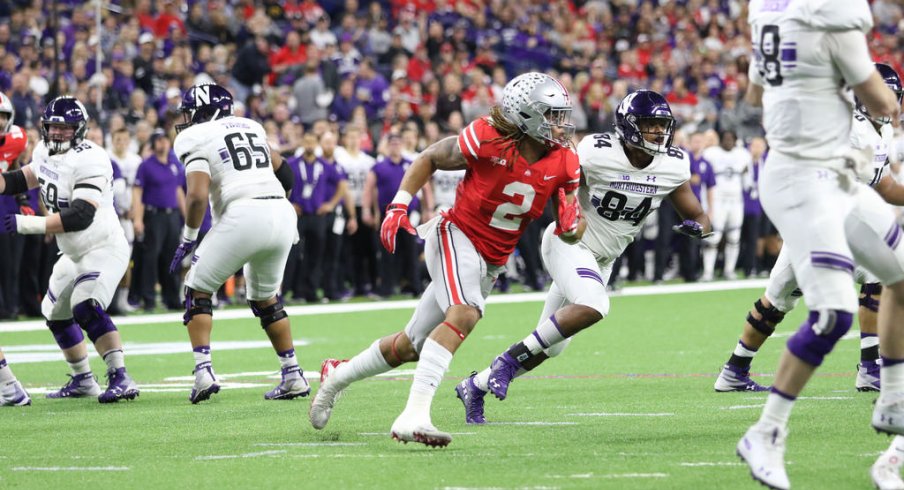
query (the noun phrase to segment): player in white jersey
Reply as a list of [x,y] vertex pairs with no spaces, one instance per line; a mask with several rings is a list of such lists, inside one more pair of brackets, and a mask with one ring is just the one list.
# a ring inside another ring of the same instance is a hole
[[852,287],[855,260],[875,275],[885,287],[885,299],[879,319],[880,352],[883,358],[881,394],[875,407],[872,424],[878,430],[904,434],[904,325],[896,326],[892,319],[904,316],[904,247],[900,247],[901,232],[891,210],[871,188],[857,181],[852,172],[868,181],[872,176],[873,148],[856,149],[849,145],[853,106],[840,88],[848,84],[874,118],[896,118],[901,107],[870,60],[865,34],[873,25],[868,3],[862,0],[803,0],[797,1],[753,0],[748,9],[755,55],[749,71],[748,103],[764,106],[764,125],[770,149],[760,182],[761,201],[765,212],[784,238],[795,275],[811,312],[798,331],[789,339],[760,419],[737,443],[737,453],[748,463],[753,478],[773,488],[790,488],[784,462],[786,427],[795,400],[819,365],[851,327],[858,298]]
[[[531,334],[495,358],[491,367],[464,380],[456,386],[456,394],[464,405],[467,423],[484,424],[484,397],[489,390],[500,400],[505,399],[511,381],[549,358],[561,353],[576,333],[595,324],[609,313],[609,301],[605,288],[615,260],[640,231],[647,216],[659,207],[662,199],[669,198],[676,210],[686,220],[674,230],[697,237],[710,232],[710,222],[690,186],[690,163],[683,151],[671,145],[675,121],[664,97],[654,91],[640,90],[625,97],[616,110],[616,134],[596,134],[585,137],[577,147],[582,173],[578,196],[580,214],[587,222],[579,243],[560,238],[555,224],[551,224],[544,233],[541,248],[542,258],[553,280],[537,327]],[[569,206],[558,203],[559,223],[569,221],[561,215]]]
[[31,399],[28,393],[17,379],[8,365],[7,361],[1,349],[0,351],[0,406],[24,406],[31,405]]
[[295,177],[276,152],[271,155],[264,128],[254,120],[232,116],[233,100],[227,89],[215,84],[198,84],[185,91],[181,108],[185,123],[178,125],[174,149],[186,172],[186,220],[181,243],[175,253],[170,269],[172,274],[195,246],[201,223],[210,202],[214,224],[191,258],[192,265],[185,279],[185,308],[184,322],[187,326],[195,359],[195,383],[189,398],[193,404],[205,400],[220,389],[211,363],[210,340],[212,325],[212,296],[239,268],[244,268],[248,303],[267,334],[280,360],[282,379],[278,386],[264,395],[266,400],[289,399],[310,394],[310,388],[297,362],[288,316],[278,295],[288,254],[296,236],[296,213],[286,198],[286,192],[290,190]]
[[438,171],[433,174],[431,181],[432,186],[435,211],[440,212],[446,211],[453,206],[458,185],[465,176],[465,170],[454,170],[450,171]]
[[[70,398],[96,395],[101,403],[115,402],[121,399],[134,399],[140,392],[125,369],[121,338],[106,310],[129,262],[129,248],[113,206],[112,164],[104,149],[85,139],[88,120],[84,106],[72,96],[61,96],[51,101],[44,110],[41,122],[42,139],[34,150],[31,163],[20,170],[3,173],[0,182],[0,194],[16,194],[38,186],[49,216],[6,215],[0,224],[0,233],[55,234],[62,255],[54,266],[47,292],[42,303],[42,312],[72,371],[71,380],[58,391],[48,394],[48,398]],[[107,364],[108,388],[102,392],[91,371],[82,328]]]
[[[747,391],[763,391],[768,390],[748,377],[751,361],[759,349],[783,319],[786,313],[793,309],[802,295],[790,262],[788,249],[783,248],[770,275],[770,281],[763,296],[754,304],[754,308],[749,312],[743,333],[733,354],[722,370],[714,386],[716,392]],[[850,139],[852,148],[873,147],[874,151],[872,178],[868,182],[886,202],[896,205],[904,205],[904,187],[896,182],[887,171],[890,162],[898,157],[890,152],[893,135],[892,125],[872,118],[864,106],[858,101],[857,110],[853,117]],[[879,391],[879,378],[877,316],[881,286],[873,275],[861,267],[857,267],[854,275],[861,287],[858,316],[861,330],[861,360],[855,385],[859,391]],[[889,87],[900,97],[904,91],[899,77],[889,65],[877,63],[876,67]]]
[[736,146],[737,138],[732,130],[721,131],[719,146],[710,147],[703,152],[703,158],[712,165],[716,180],[713,208],[709,213],[712,217],[713,235],[704,242],[702,281],[711,281],[714,277],[714,270],[718,252],[718,247],[723,237],[725,237],[723,278],[728,279],[736,279],[735,269],[740,248],[741,229],[744,216],[744,184],[743,177],[749,170],[752,160],[750,153],[741,146]]

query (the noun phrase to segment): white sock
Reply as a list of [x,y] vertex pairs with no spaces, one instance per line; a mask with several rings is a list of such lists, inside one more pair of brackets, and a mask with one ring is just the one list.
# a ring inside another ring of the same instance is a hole
[[432,339],[427,338],[421,350],[405,411],[410,412],[425,414],[429,417],[432,400],[451,362],[453,354],[445,348]]
[[705,245],[704,244],[702,253],[703,259],[703,276],[709,278],[713,277],[715,264],[717,257],[718,252],[718,248]]
[[294,348],[284,352],[278,353],[278,357],[280,362],[281,368],[284,370],[288,368],[294,367],[298,367],[297,357],[296,357]]
[[774,426],[778,426],[784,429],[787,425],[795,400],[790,400],[783,396],[773,391],[768,395],[766,403],[758,423]]
[[904,362],[890,366],[881,365],[881,373],[880,377],[881,381],[881,393],[892,393],[904,391]]
[[726,277],[733,275],[735,271],[740,248],[740,244],[733,244],[726,242],[724,250],[724,273]]
[[91,372],[90,364],[87,356],[82,359],[78,361],[74,362],[68,362],[73,375],[77,375],[89,373]]
[[871,335],[866,337],[861,337],[860,342],[860,348],[865,349],[880,345],[879,344],[879,340],[877,335]]
[[338,366],[330,377],[330,383],[339,389],[343,389],[353,382],[361,380],[391,370],[392,368],[385,359],[380,350],[380,340],[378,339],[372,343],[370,347],[355,356],[349,361]]
[[492,370],[488,367],[474,376],[474,384],[480,389],[484,391],[488,391],[488,379]]
[[209,347],[204,346],[193,349],[193,356],[195,361],[195,365],[197,366],[203,363],[211,363],[211,352]]
[[757,351],[747,349],[743,344],[739,341],[736,346],[734,351],[734,355],[741,357],[746,357],[753,358],[757,353]]
[[120,349],[111,349],[103,354],[102,356],[109,369],[112,370],[123,368],[125,367],[124,362],[124,352]]
[[525,346],[532,354],[536,354],[564,340],[564,337],[554,321],[554,315],[553,315],[540,324],[535,330],[522,341]]
[[14,375],[8,365],[5,361],[0,366],[0,385],[5,385],[16,380]]

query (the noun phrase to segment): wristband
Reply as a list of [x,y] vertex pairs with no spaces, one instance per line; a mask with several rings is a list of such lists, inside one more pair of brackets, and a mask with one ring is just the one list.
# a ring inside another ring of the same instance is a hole
[[192,241],[197,240],[199,233],[199,228],[192,228],[186,225],[183,228],[182,236],[185,240],[183,241]]
[[406,191],[400,189],[396,194],[391,203],[394,204],[402,204],[408,206],[411,202],[413,198],[412,194],[411,194]]
[[17,232],[20,234],[46,234],[46,218],[42,216],[38,216],[16,215],[16,222]]

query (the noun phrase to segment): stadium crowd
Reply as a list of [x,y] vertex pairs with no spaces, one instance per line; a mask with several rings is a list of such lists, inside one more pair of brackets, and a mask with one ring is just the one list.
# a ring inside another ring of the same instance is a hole
[[[213,81],[229,89],[237,101],[236,113],[260,121],[268,131],[270,147],[287,158],[297,180],[291,199],[299,216],[299,241],[289,260],[282,290],[288,301],[336,301],[359,295],[419,294],[427,277],[417,238],[400,233],[397,254],[387,254],[377,245],[376,228],[405,171],[420,150],[448,135],[455,135],[499,101],[504,84],[518,73],[533,70],[555,75],[572,95],[577,136],[612,130],[613,109],[631,89],[650,88],[666,95],[681,128],[674,141],[692,154],[692,185],[710,211],[725,203],[716,191],[723,180],[739,182],[744,194],[737,196],[743,220],[728,225],[723,236],[725,278],[767,273],[782,244],[758,204],[755,182],[766,151],[759,110],[744,102],[750,49],[745,2],[729,0],[621,1],[386,0],[381,2],[290,0],[110,1],[99,13],[95,4],[72,0],[0,2],[0,90],[10,98],[15,109],[14,124],[26,130],[29,146],[17,162],[0,161],[3,171],[28,162],[44,103],[59,94],[72,94],[85,103],[91,117],[88,138],[106,148],[117,168],[116,206],[133,247],[133,263],[113,311],[158,308],[158,294],[164,308],[181,309],[180,279],[166,271],[178,242],[184,208],[184,172],[171,148],[182,93],[196,82]],[[657,216],[625,253],[616,279],[661,281],[678,275],[687,281],[712,280],[719,243],[698,243],[670,231],[678,216],[665,201]],[[56,254],[53,237],[4,235],[0,237],[0,317],[40,316],[40,303]],[[878,0],[871,3],[877,26],[870,41],[874,57],[901,71],[903,59],[898,33],[904,11],[898,1]],[[526,289],[543,289],[545,280],[538,249],[541,233],[552,217],[531,224],[497,288],[518,280]],[[411,206],[414,225],[451,206],[462,173],[440,173]],[[742,171],[721,172],[706,155],[721,146],[735,158]],[[0,195],[0,214],[17,213],[24,205],[42,214],[35,190],[27,203]],[[220,300],[236,300],[224,290]]]

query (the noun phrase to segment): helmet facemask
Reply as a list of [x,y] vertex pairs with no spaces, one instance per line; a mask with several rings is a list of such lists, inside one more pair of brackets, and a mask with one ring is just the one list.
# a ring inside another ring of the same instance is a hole
[[675,122],[674,118],[661,116],[657,117],[639,117],[633,114],[628,114],[627,119],[628,123],[634,127],[634,137],[626,139],[627,144],[637,148],[652,156],[666,154],[672,142]]
[[575,133],[575,127],[571,120],[572,107],[557,107],[555,108],[549,108],[543,112],[544,120],[540,125],[538,129],[539,136],[547,146],[568,146],[572,144],[572,140]]

